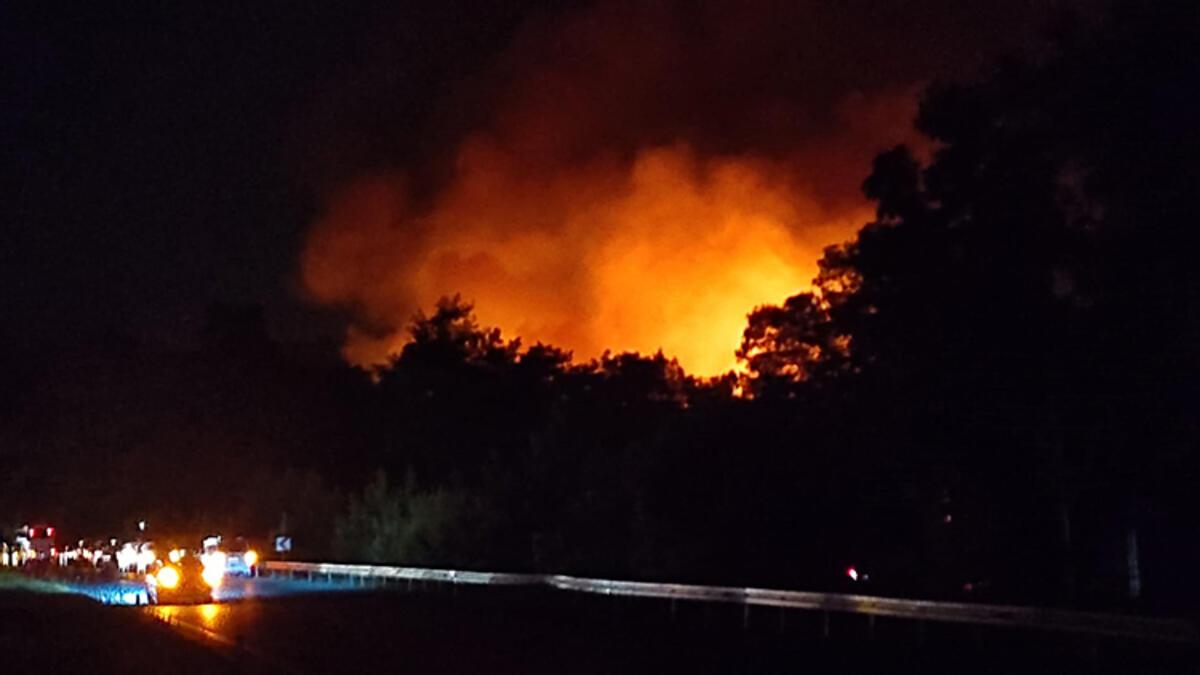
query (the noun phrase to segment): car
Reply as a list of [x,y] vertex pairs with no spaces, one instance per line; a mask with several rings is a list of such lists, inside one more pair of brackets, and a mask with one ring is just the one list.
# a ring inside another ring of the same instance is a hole
[[220,568],[223,572],[232,576],[242,576],[249,577],[255,575],[259,557],[257,552],[251,548],[245,538],[237,537],[227,545],[222,545],[220,536],[215,535],[203,539],[201,558],[206,566]]
[[213,591],[220,585],[223,573],[219,570],[205,566],[198,557],[190,554],[183,554],[176,560],[164,563],[156,563],[154,571],[147,573],[145,578],[148,600],[153,604],[205,604],[213,601]]
[[233,542],[225,553],[225,572],[230,575],[250,577],[255,575],[258,559],[258,555],[256,551],[249,547],[245,541],[239,538]]
[[222,545],[222,537],[218,535],[212,535],[203,539],[200,557],[206,567],[214,569],[220,569],[222,573],[237,576],[251,577],[256,575],[259,558],[258,554],[243,537],[237,537],[226,545]]

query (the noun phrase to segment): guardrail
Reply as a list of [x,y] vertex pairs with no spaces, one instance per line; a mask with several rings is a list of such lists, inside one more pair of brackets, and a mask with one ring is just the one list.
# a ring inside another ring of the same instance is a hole
[[545,575],[469,571],[442,569],[329,563],[315,563],[272,561],[264,561],[259,566],[259,571],[308,574],[310,579],[314,575],[349,577],[363,577],[385,579],[399,579],[482,585],[545,585]]
[[1031,607],[918,600],[849,594],[808,592],[768,589],[624,581],[556,575],[501,573],[425,568],[272,561],[264,561],[259,569],[271,574],[284,573],[294,577],[298,573],[309,579],[337,577],[410,580],[462,584],[547,587],[564,591],[623,596],[744,605],[747,619],[750,606],[759,606],[865,615],[873,621],[874,617],[889,617],[920,621],[948,622],[1079,633],[1097,636],[1194,643],[1200,642],[1200,626],[1185,620]]

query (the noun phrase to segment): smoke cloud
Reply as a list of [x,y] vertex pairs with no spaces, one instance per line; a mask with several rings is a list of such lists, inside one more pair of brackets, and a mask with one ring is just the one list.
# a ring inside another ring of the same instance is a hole
[[[700,13],[672,4],[605,4],[527,22],[483,76],[450,97],[448,106],[479,106],[457,118],[479,118],[423,165],[362,169],[328,189],[323,211],[311,228],[300,262],[305,289],[316,302],[350,309],[354,321],[348,329],[344,355],[359,366],[382,364],[404,344],[406,326],[416,311],[456,292],[475,304],[479,319],[527,342],[549,342],[587,359],[608,350],[663,351],[694,374],[711,375],[731,369],[747,313],[757,305],[777,302],[808,287],[823,247],[848,239],[873,213],[857,190],[874,154],[897,143],[917,141],[911,127],[919,87],[932,74],[949,74],[973,59],[993,27],[956,24],[955,3],[931,3],[920,13],[901,13],[862,1],[857,12],[825,3],[707,3]],[[918,44],[912,35],[937,35]],[[986,11],[971,20],[986,23]]]

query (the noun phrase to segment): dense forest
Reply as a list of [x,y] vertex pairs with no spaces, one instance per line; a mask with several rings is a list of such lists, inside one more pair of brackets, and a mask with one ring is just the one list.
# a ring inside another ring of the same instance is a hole
[[[1100,30],[1062,26],[1055,53],[999,64],[972,84],[934,84],[925,92],[915,124],[934,148],[928,158],[900,146],[879,154],[862,184],[877,213],[852,241],[826,250],[813,286],[774,306],[749,308],[738,372],[714,379],[691,378],[667,355],[610,354],[583,364],[551,345],[529,345],[476,322],[469,301],[449,297],[411,323],[411,340],[389,366],[368,374],[340,363],[333,345],[296,346],[273,341],[254,307],[214,306],[194,349],[156,347],[117,336],[89,337],[85,346],[8,351],[0,410],[0,523],[45,518],[81,534],[105,536],[148,514],[157,527],[293,534],[300,556],[494,569],[564,571],[613,576],[1086,605],[1196,606],[1200,590],[1192,572],[1200,563],[1200,413],[1200,267],[1196,262],[1200,152],[1200,29],[1195,8],[1125,8]],[[870,575],[855,583],[845,577],[849,565]]]

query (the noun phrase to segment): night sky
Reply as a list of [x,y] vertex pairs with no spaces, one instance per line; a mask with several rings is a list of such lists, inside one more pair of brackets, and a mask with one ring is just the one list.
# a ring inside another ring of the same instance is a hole
[[464,3],[432,3],[409,8],[393,3],[355,3],[352,11],[336,3],[226,3],[236,11],[202,2],[78,6],[69,12],[33,3],[7,3],[2,39],[5,56],[3,131],[10,174],[4,246],[0,249],[4,312],[14,340],[74,342],[113,332],[168,342],[186,341],[197,330],[211,301],[266,303],[275,331],[305,337],[321,325],[298,302],[293,280],[298,241],[313,208],[308,145],[322,132],[306,119],[327,89],[367,68],[381,24],[395,27],[385,48],[395,62],[394,88],[387,93],[388,125],[402,135],[411,135],[439,83],[496,48],[517,17],[512,11],[466,12]]
[[[610,29],[622,20],[586,3],[504,3],[480,9],[477,3],[225,3],[175,2],[63,8],[43,3],[8,3],[0,31],[5,58],[1,118],[8,177],[0,265],[6,341],[27,347],[79,344],[113,333],[168,344],[189,344],[213,302],[262,303],[273,333],[282,339],[340,338],[345,322],[333,303],[320,306],[306,299],[298,263],[305,236],[331,190],[366,172],[404,170],[417,203],[446,183],[455,146],[467,132],[494,124],[509,104],[530,64],[558,57],[564,22]],[[730,72],[701,71],[687,61],[697,52],[684,49],[678,67],[684,81],[710,82],[613,126],[578,150],[628,152],[651,142],[684,140],[702,155],[724,153],[786,154],[802,147],[822,129],[820,111],[854,94],[907,90],[936,77],[965,75],[997,50],[1030,50],[1049,11],[1043,3],[985,3],[966,14],[952,2],[913,3],[857,2],[842,10],[790,3],[714,4],[705,14],[664,6],[682,34],[716,24],[775,25],[774,34],[760,36],[764,45],[813,45],[760,84],[738,70],[735,54],[714,53],[708,64],[732,63]],[[733,126],[725,90],[731,81],[744,83],[734,98],[751,99],[769,89],[772,106],[790,96],[813,102],[799,106],[797,137],[776,148],[748,123]],[[855,194],[866,167],[833,173],[838,185],[817,187],[822,194]],[[587,66],[567,68],[589,88]],[[633,133],[611,132],[624,123]],[[769,48],[754,58],[775,58]]]

